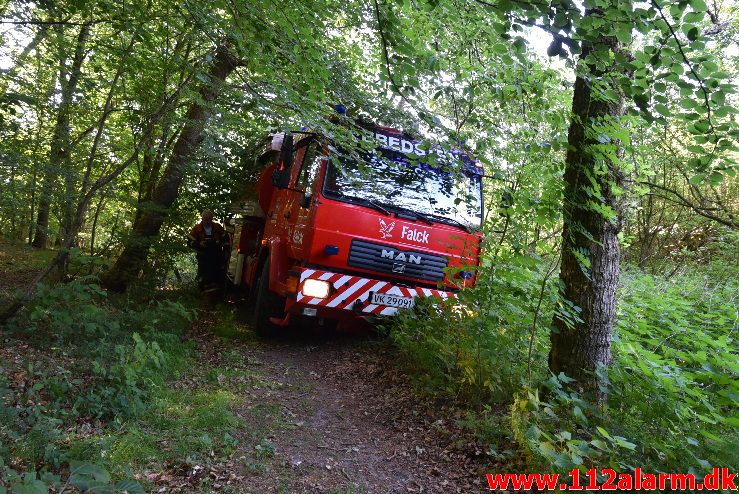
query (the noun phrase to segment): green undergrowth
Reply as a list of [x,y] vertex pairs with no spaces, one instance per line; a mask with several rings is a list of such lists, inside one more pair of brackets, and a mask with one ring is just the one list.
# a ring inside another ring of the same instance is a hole
[[[240,424],[232,409],[240,403],[235,382],[254,383],[260,378],[245,370],[219,369],[197,359],[196,348],[185,336],[196,316],[197,298],[185,291],[159,292],[115,297],[99,287],[94,278],[80,278],[65,284],[41,287],[30,306],[2,329],[2,354],[0,358],[0,492],[46,492],[53,486],[57,491],[67,482],[67,490],[96,488],[100,492],[137,492],[148,487],[145,475],[141,483],[129,481],[140,472],[164,470],[179,465],[203,465],[227,457],[237,447],[234,431]],[[227,311],[209,311],[218,321]],[[240,357],[235,353],[229,357],[237,363]],[[227,327],[231,321],[217,323]]]
[[739,442],[739,346],[737,342],[739,314],[739,274],[731,264],[693,266],[682,275],[657,276],[630,269],[622,273],[611,368],[599,371],[608,397],[602,405],[593,405],[593,399],[574,392],[567,376],[552,376],[547,370],[548,333],[554,310],[561,315],[577,313],[559,304],[554,280],[543,281],[549,269],[541,262],[513,258],[483,272],[478,287],[460,298],[461,304],[440,309],[419,305],[415,312],[398,316],[391,333],[415,376],[428,392],[450,396],[471,410],[464,422],[488,443],[491,462],[510,465],[524,457],[532,471],[568,472],[573,468],[610,467],[623,472],[640,468],[657,472],[707,472],[714,467],[728,467],[736,471],[739,465],[736,447]]
[[125,476],[128,472],[160,468],[165,465],[192,465],[208,463],[216,451],[219,458],[230,456],[238,443],[231,434],[240,423],[231,410],[240,400],[231,390],[211,389],[185,392],[168,388],[161,388],[153,391],[150,399],[151,405],[147,411],[135,419],[114,424],[98,433],[76,442],[71,449],[71,455],[76,458],[92,462],[105,458],[106,464],[112,473]]

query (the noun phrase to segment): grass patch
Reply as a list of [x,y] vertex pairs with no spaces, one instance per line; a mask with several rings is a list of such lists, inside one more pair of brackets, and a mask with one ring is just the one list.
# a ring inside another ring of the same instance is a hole
[[227,339],[242,340],[256,342],[258,341],[253,331],[249,331],[245,325],[240,322],[236,313],[236,309],[230,310],[223,309],[218,311],[218,316],[212,330],[215,335]]
[[173,464],[208,463],[227,458],[238,445],[233,433],[241,422],[232,411],[240,403],[240,397],[232,391],[213,384],[197,391],[187,388],[175,388],[168,386],[157,387],[149,397],[150,405],[146,412],[138,417],[110,424],[98,433],[84,438],[69,438],[69,456],[79,460],[102,464],[116,477],[130,476],[134,472],[162,470]]
[[[123,427],[120,436],[115,436],[108,449],[104,452],[105,462],[113,472],[119,472],[123,471],[127,468],[137,469],[152,462],[158,461],[161,453],[156,436],[140,428],[138,424]],[[89,460],[95,460],[93,457]]]
[[208,453],[214,449],[227,456],[232,451],[235,444],[230,433],[240,424],[238,419],[231,410],[239,401],[239,397],[229,390],[215,388],[210,390],[197,392],[165,389],[156,400],[156,405],[141,421],[150,427],[150,432],[159,438],[162,449],[161,459],[179,458]]
[[215,389],[193,393],[188,390],[177,390],[165,388],[158,391],[152,399],[154,404],[147,413],[135,420],[123,422],[117,430],[106,429],[102,433],[74,443],[71,450],[78,459],[101,462],[114,474],[125,475],[130,469],[137,470],[162,468],[167,462],[178,463],[201,461],[211,457],[211,452],[217,452],[217,458],[226,457],[232,453],[237,444],[232,434],[240,422],[231,409],[240,399],[229,391]]
[[27,244],[8,240],[0,237],[0,274],[10,273],[16,271],[31,269],[39,269],[43,268],[53,259],[57,252],[53,250],[42,250],[31,247]]

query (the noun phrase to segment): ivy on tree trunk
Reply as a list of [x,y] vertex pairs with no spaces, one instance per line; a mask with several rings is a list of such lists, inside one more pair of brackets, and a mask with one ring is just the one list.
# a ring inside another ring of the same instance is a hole
[[[611,81],[614,76],[614,64],[598,69],[594,62],[594,52],[603,63],[605,53],[615,53],[621,50],[617,38],[599,36],[596,40],[583,46],[581,61],[589,68],[577,76],[574,88],[564,179],[565,184],[563,209],[562,258],[560,275],[561,293],[566,308],[554,316],[554,328],[550,336],[549,368],[556,375],[562,373],[576,380],[581,389],[597,390],[598,381],[595,372],[599,366],[608,366],[612,358],[610,349],[616,309],[616,290],[619,278],[620,258],[618,236],[621,220],[618,193],[622,179],[615,158],[620,155],[620,143],[606,133],[605,129],[617,127],[624,112],[624,98]],[[611,152],[604,152],[603,145],[611,147]]]

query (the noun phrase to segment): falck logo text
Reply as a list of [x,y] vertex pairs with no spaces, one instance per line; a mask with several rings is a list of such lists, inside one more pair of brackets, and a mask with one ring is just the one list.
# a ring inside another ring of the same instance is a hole
[[380,234],[382,239],[393,237],[391,233],[395,226],[396,222],[394,221],[388,225],[384,220],[380,218],[379,220],[380,226]]

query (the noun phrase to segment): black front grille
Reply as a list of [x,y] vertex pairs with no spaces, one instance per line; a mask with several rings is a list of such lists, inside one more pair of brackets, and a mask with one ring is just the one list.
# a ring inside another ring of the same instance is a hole
[[370,270],[432,281],[441,281],[444,277],[444,270],[448,264],[448,258],[441,256],[422,252],[400,249],[396,247],[377,244],[356,239],[352,241],[348,262],[349,266]]

